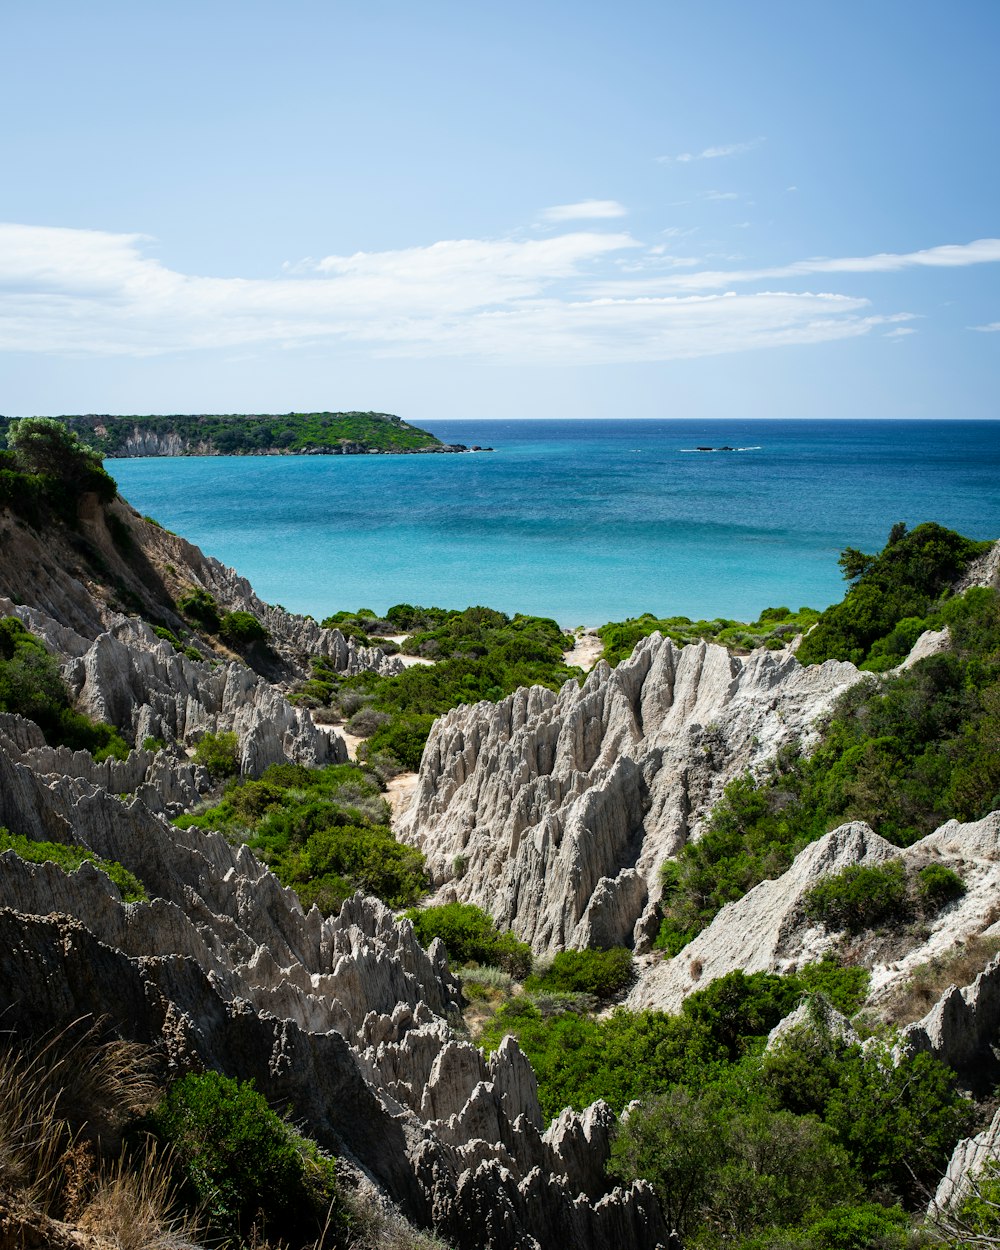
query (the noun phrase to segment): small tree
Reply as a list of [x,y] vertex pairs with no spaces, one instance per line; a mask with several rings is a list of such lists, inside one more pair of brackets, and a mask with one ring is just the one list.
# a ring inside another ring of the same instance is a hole
[[81,443],[79,437],[61,422],[52,418],[33,417],[12,421],[7,434],[8,446],[15,456],[19,469],[23,472],[56,479],[75,494],[93,490],[106,503],[116,495],[116,483],[104,469],[99,455]]
[[196,763],[203,765],[214,779],[218,780],[236,775],[239,770],[238,749],[239,745],[237,735],[233,732],[206,732],[197,745],[193,757]]

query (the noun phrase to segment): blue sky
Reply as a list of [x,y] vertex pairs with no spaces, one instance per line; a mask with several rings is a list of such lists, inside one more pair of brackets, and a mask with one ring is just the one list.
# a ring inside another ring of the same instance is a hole
[[996,417],[1000,350],[1000,6],[993,0],[963,3],[556,3],[314,2],[6,3],[1,22],[0,409],[3,413],[265,411],[363,408],[398,412],[416,423],[439,417]]

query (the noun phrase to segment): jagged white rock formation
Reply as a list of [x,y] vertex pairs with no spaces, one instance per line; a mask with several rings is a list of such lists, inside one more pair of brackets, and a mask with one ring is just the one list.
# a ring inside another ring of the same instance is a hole
[[928,1215],[933,1217],[959,1205],[972,1191],[976,1181],[987,1164],[1000,1165],[1000,1109],[986,1129],[973,1137],[960,1140],[954,1150],[947,1169],[928,1208]]
[[[159,638],[145,622],[117,615],[110,620],[110,628],[91,641],[43,613],[0,598],[0,615],[16,615],[63,660],[63,673],[76,707],[97,719],[117,726],[131,745],[140,746],[148,737],[182,745],[195,742],[206,732],[234,731],[238,736],[240,772],[256,776],[270,764],[289,759],[312,764],[346,761],[347,755],[343,740],[318,728],[307,711],[293,707],[276,687],[239,662],[193,661]],[[154,758],[150,754],[145,776],[137,777],[147,757],[139,755],[127,768],[117,770],[117,780],[133,779],[136,785],[121,785],[120,790],[158,784],[166,770],[162,764],[153,770]],[[188,799],[199,787],[193,777],[187,785],[182,772],[157,791],[164,806]],[[82,763],[65,771],[98,778]],[[40,768],[56,762],[41,755],[35,759]],[[115,770],[108,769],[108,780],[114,785]]]
[[424,753],[414,803],[398,824],[400,836],[423,849],[442,896],[477,903],[540,952],[568,947],[648,942],[659,891],[659,869],[699,828],[700,821],[729,779],[764,762],[793,738],[810,742],[816,721],[839,694],[862,677],[851,664],[832,662],[804,669],[787,653],[760,650],[742,659],[715,645],[697,644],[680,649],[657,633],[639,643],[631,658],[614,669],[600,661],[580,689],[570,681],[558,694],[540,687],[519,691],[501,702],[457,708],[436,721]]
[[899,857],[899,850],[859,821],[842,826],[805,848],[781,877],[760,883],[740,899],[724,906],[709,925],[674,959],[655,960],[628,996],[628,1005],[634,1010],[649,1009],[676,1011],[687,994],[738,968],[747,973],[787,971],[815,959],[834,945],[837,935],[805,919],[801,906],[803,895],[823,877],[850,866],[878,864]]
[[[787,972],[820,958],[835,947],[842,936],[808,920],[802,906],[803,895],[824,876],[854,865],[872,865],[894,860],[915,868],[934,861],[950,867],[962,877],[967,892],[928,921],[927,929],[904,954],[871,967],[872,1005],[910,975],[914,968],[974,935],[1000,933],[995,911],[1000,894],[1000,811],[964,825],[954,820],[904,850],[893,845],[859,821],[843,825],[802,850],[787,871],[775,880],[762,881],[742,898],[723,907],[708,926],[672,960],[652,956],[627,1001],[633,1009],[676,1010],[688,993],[730,972]],[[925,1020],[904,1030],[905,1049],[928,1049],[951,1066],[963,1066],[1000,1024],[1000,968],[989,968],[972,988],[950,992]]]
[[809,996],[770,1031],[766,1045],[766,1050],[774,1050],[787,1040],[790,1034],[801,1029],[829,1038],[844,1046],[858,1045],[861,1039],[847,1017],[837,1010],[822,994]]
[[950,986],[930,1011],[921,1020],[907,1026],[901,1032],[899,1050],[902,1055],[926,1051],[958,1071],[968,1070],[1000,1037],[1000,955],[991,961],[968,987]]
[[151,902],[123,905],[114,884],[89,862],[69,876],[51,864],[25,865],[12,851],[0,856],[0,1006],[6,1027],[36,1035],[86,1015],[106,1020],[118,1033],[158,1045],[173,1072],[207,1064],[255,1082],[270,1100],[289,1106],[317,1139],[364,1170],[413,1220],[435,1228],[460,1250],[550,1247],[563,1242],[589,1250],[656,1246],[667,1241],[655,1199],[643,1183],[613,1191],[604,1176],[614,1118],[603,1104],[563,1115],[545,1132],[532,1070],[511,1038],[490,1058],[452,1033],[446,1017],[459,1006],[459,990],[439,941],[424,952],[407,921],[397,923],[383,904],[357,895],[333,919],[302,910],[293,892],[283,888],[246,848],[234,849],[219,835],[172,828],[137,798],[124,802],[84,779],[40,774],[9,756],[0,741],[0,823],[36,839],[76,842],[133,870],[147,886]]

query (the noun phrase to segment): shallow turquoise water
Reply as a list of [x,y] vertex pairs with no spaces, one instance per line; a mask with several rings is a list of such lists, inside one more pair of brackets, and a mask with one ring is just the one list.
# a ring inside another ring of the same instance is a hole
[[[493,445],[493,453],[443,456],[168,458],[111,461],[107,464],[132,504],[240,571],[265,599],[320,618],[339,608],[384,610],[399,601],[461,608],[473,603],[552,616],[564,625],[595,624],[642,613],[752,619],[766,606],[826,606],[844,593],[836,556],[847,545],[878,551],[895,521],[935,520],[978,538],[1000,537],[1000,422],[622,421],[431,422],[428,427],[445,441]],[[700,444],[747,448],[733,453],[691,451]]]

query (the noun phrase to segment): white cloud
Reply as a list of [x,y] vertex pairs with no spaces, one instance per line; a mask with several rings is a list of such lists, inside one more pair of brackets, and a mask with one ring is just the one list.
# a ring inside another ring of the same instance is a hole
[[1000,332],[1000,321],[997,321],[987,324],[969,327],[969,329],[979,332],[987,333]]
[[968,264],[1000,259],[1000,240],[846,261],[804,262],[774,270],[690,274],[677,270],[689,261],[647,249],[628,233],[579,230],[536,239],[446,240],[422,247],[331,256],[301,263],[268,280],[183,274],[150,257],[143,235],[0,224],[0,350],[57,354],[142,356],[217,349],[232,354],[271,347],[334,350],[340,346],[372,356],[462,356],[508,363],[566,363],[664,360],[849,338],[913,319],[909,313],[878,314],[864,296],[778,289],[739,292],[712,289],[763,276],[837,272],[865,273],[907,265]]
[[747,142],[722,145],[709,146],[696,153],[686,152],[671,156],[659,156],[654,159],[660,163],[689,163],[695,161],[723,158],[738,155],[752,150],[764,142],[763,136]]
[[550,222],[564,222],[576,220],[605,219],[620,218],[627,215],[627,208],[615,200],[605,200],[591,199],[570,204],[552,206],[543,210],[543,218]]
[[[960,245],[946,245],[909,253],[880,253],[865,257],[831,258],[815,258],[775,267],[738,270],[705,270],[693,273],[667,275],[657,284],[660,291],[702,291],[727,288],[737,284],[829,274],[865,274],[895,272],[919,267],[936,268],[960,267],[1000,261],[1000,239],[987,238]],[[618,293],[614,287],[601,287],[601,293],[611,295]]]
[[912,327],[901,326],[888,331],[885,335],[886,338],[902,338],[917,333],[916,329]]

